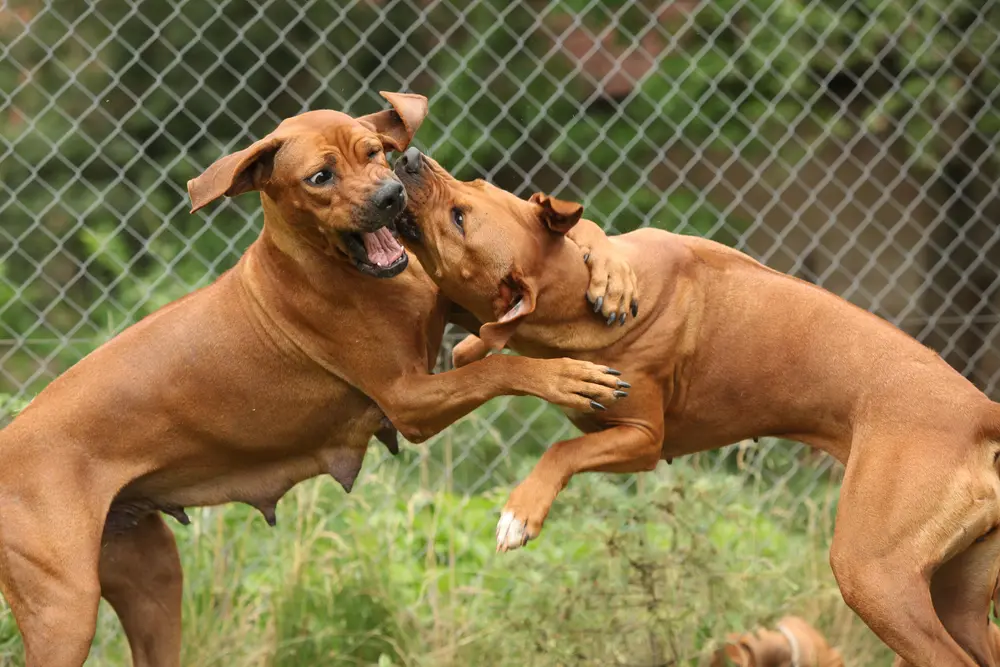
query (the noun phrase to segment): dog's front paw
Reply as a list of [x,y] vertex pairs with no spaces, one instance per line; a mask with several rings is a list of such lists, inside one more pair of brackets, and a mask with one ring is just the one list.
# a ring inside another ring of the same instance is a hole
[[542,397],[565,408],[587,413],[603,412],[615,402],[628,396],[629,383],[620,378],[621,373],[614,369],[583,361],[568,358],[549,360],[556,370],[547,378],[550,385],[548,395]]
[[605,239],[602,243],[595,245],[584,255],[584,260],[590,269],[590,281],[586,294],[587,301],[598,316],[605,320],[607,326],[617,325],[624,326],[629,312],[634,319],[638,316],[639,298],[638,282],[635,274],[625,255]]
[[504,552],[517,549],[525,545],[530,538],[527,530],[527,526],[525,522],[515,517],[514,513],[505,511],[501,514],[496,530],[497,552]]

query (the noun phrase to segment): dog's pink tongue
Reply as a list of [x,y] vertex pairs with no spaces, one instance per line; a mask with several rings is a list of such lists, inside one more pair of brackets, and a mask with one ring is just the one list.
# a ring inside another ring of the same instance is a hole
[[381,267],[389,266],[403,254],[404,250],[394,237],[388,228],[384,227],[372,233],[363,233],[364,246],[370,262],[375,265]]

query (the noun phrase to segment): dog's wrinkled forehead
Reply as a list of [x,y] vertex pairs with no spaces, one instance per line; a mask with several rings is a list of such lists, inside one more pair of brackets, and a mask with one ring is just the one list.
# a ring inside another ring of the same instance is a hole
[[[441,204],[449,204],[461,202],[473,205],[488,206],[501,205],[509,214],[517,209],[518,198],[483,179],[460,181],[433,159],[425,155],[423,159],[428,169],[413,187],[418,199],[420,194],[429,194]],[[421,193],[421,188],[427,192]]]
[[351,158],[356,156],[360,158],[369,148],[381,149],[381,143],[377,134],[347,114],[330,110],[318,110],[308,112],[285,120],[279,125],[274,134],[283,139],[283,150],[279,152],[279,161],[286,162],[297,159],[304,160],[314,159],[318,156],[335,155]]
[[326,135],[335,135],[345,130],[368,131],[357,120],[346,114],[335,110],[313,110],[283,120],[276,129],[277,133],[284,135],[293,135],[305,132]]
[[466,194],[466,198],[472,206],[481,208],[486,221],[498,224],[526,226],[533,232],[538,225],[537,218],[537,213],[530,203],[501,188],[481,179],[461,183]]

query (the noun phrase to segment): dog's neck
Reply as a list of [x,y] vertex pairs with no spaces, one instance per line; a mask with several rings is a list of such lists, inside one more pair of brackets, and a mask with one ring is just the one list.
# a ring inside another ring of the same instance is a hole
[[590,271],[583,259],[583,253],[573,241],[561,235],[553,235],[542,238],[541,253],[529,266],[523,267],[527,278],[536,286],[536,309],[518,329],[511,343],[512,348],[532,356],[558,356],[566,352],[583,352],[605,349],[614,345],[633,332],[634,327],[643,325],[641,320],[634,320],[630,313],[625,328],[616,323],[609,326],[601,320],[585,297],[590,280]]
[[306,229],[293,229],[282,216],[277,206],[266,194],[262,193],[261,198],[265,221],[260,241],[269,267],[276,270],[281,265],[283,274],[292,269],[316,292],[325,296],[333,295],[338,286],[344,284],[345,277],[357,272],[352,262],[343,254],[331,249],[329,243],[318,231]]
[[380,279],[360,275],[348,260],[322,250],[293,231],[266,197],[261,197],[264,202],[265,224],[261,234],[248,250],[236,268],[240,281],[251,298],[255,315],[273,325],[263,327],[273,336],[279,333],[285,340],[275,341],[284,346],[289,342],[314,362],[331,371],[330,359],[335,357],[345,335],[371,314],[381,286],[345,292],[344,286]]

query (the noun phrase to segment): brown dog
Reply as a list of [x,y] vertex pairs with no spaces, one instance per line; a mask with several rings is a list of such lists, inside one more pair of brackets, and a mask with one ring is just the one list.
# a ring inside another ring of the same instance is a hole
[[767,268],[742,253],[704,239],[645,229],[611,239],[635,270],[648,312],[625,328],[603,328],[593,321],[578,294],[588,280],[575,246],[563,237],[581,219],[582,207],[538,194],[526,201],[482,182],[458,182],[439,166],[412,148],[394,166],[409,191],[409,219],[399,230],[446,295],[485,323],[478,338],[465,342],[455,357],[462,362],[507,344],[528,355],[545,358],[564,354],[604,360],[629,373],[634,397],[599,415],[570,414],[585,436],[553,445],[510,497],[498,525],[498,547],[515,548],[538,535],[553,500],[574,474],[586,471],[633,472],[653,469],[659,460],[710,449],[755,436],[777,436],[800,441],[828,452],[846,465],[830,561],[845,600],[886,643],[910,663],[927,667],[995,665],[987,616],[1000,565],[1000,484],[1000,408],[934,353],[884,321],[815,286]]
[[[349,491],[360,469],[370,437],[378,431],[392,449],[396,443],[384,417],[411,441],[423,440],[491,398],[503,394],[529,394],[589,412],[622,397],[618,380],[606,367],[587,362],[498,357],[441,375],[428,374],[436,358],[449,306],[417,264],[406,272],[407,256],[392,234],[391,224],[406,202],[403,188],[389,168],[384,151],[405,149],[428,109],[425,97],[384,93],[394,108],[357,119],[334,111],[313,111],[286,121],[264,139],[217,162],[188,185],[195,211],[218,197],[259,190],[265,216],[264,231],[235,267],[209,286],[159,310],[92,353],[52,383],[0,435],[0,584],[23,635],[29,666],[79,667],[89,652],[100,596],[106,597],[120,617],[138,667],[179,664],[181,572],[174,540],[159,511],[187,523],[183,507],[239,501],[255,505],[273,525],[277,500],[296,482],[328,472]],[[631,272],[605,261],[616,280],[631,280]]]
[[800,617],[790,616],[781,619],[772,631],[761,627],[755,633],[729,634],[725,645],[715,653],[711,662],[711,667],[725,667],[732,664],[738,667],[845,667],[839,651],[830,647],[823,635]]

